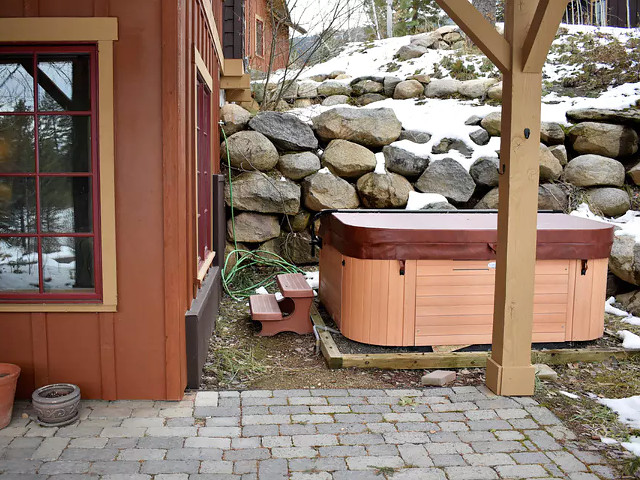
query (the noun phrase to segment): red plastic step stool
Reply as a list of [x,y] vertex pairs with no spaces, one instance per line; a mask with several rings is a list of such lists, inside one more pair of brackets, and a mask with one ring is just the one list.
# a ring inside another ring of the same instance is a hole
[[262,329],[259,335],[264,336],[272,336],[285,331],[289,331],[301,334],[307,334],[313,332],[313,327],[310,317],[310,310],[314,295],[313,289],[308,284],[302,274],[283,274],[276,277],[277,284],[284,298],[278,302],[273,294],[252,295],[249,302],[252,320],[262,322]]

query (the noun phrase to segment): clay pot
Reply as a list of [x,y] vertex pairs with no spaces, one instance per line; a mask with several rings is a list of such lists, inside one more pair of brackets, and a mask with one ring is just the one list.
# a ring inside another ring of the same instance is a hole
[[79,403],[81,398],[79,387],[72,384],[60,383],[44,386],[34,391],[32,395],[32,402],[34,409],[37,414],[39,423],[44,426],[62,426],[70,424],[77,420]]
[[19,366],[7,363],[0,363],[0,429],[6,427],[11,421],[14,399],[17,381],[21,371]]

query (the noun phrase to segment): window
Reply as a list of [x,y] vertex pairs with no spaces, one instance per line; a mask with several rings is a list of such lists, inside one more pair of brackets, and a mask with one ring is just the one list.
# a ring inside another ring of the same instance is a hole
[[198,269],[209,267],[205,264],[212,251],[212,224],[211,213],[212,197],[211,174],[211,94],[210,90],[202,78],[198,74],[197,93],[197,121],[196,125],[197,131],[196,139],[197,143],[197,228],[198,250]]
[[95,45],[0,47],[0,302],[49,301],[57,302],[97,301],[101,299],[101,281],[100,232],[97,125],[97,50]]
[[256,44],[255,52],[257,56],[262,57],[264,56],[264,23],[262,19],[256,18]]

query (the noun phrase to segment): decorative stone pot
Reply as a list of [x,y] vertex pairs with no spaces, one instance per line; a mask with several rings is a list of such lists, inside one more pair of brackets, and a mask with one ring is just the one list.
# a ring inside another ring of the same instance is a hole
[[44,386],[34,391],[32,395],[32,404],[38,416],[38,423],[44,426],[61,426],[68,425],[77,420],[79,403],[81,398],[79,387],[73,384],[62,383]]
[[5,427],[11,422],[12,413],[17,381],[20,374],[21,370],[17,365],[6,363],[0,363],[0,429]]

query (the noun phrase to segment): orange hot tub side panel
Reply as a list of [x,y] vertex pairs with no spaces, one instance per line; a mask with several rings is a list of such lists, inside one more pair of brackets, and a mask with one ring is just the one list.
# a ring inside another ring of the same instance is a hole
[[[410,260],[406,261],[357,259],[342,255],[330,245],[325,245],[320,254],[320,299],[347,338],[363,343],[393,346],[417,346],[479,344],[490,344],[492,339],[494,288],[494,269],[489,266],[491,260]],[[592,259],[587,262],[586,272],[582,275],[582,260],[541,260],[537,262],[535,286],[533,340],[537,343],[591,340],[602,336],[604,328],[604,308],[606,284],[607,259]]]

